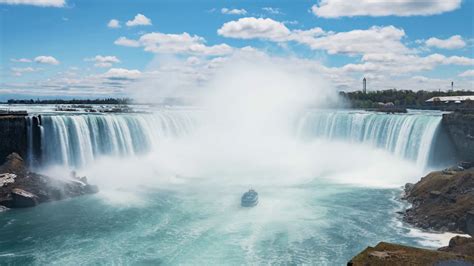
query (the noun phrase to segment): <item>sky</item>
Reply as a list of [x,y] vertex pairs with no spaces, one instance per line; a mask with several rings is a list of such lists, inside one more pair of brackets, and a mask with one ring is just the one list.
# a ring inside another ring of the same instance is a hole
[[336,91],[360,90],[363,76],[368,79],[368,90],[396,89],[429,90],[449,90],[453,80],[456,89],[474,90],[474,0],[287,0],[261,1],[135,0],[0,0],[0,100],[12,98],[88,98],[129,96],[136,87],[153,85],[154,89],[172,91],[180,87],[192,89],[212,78],[213,73],[231,58],[239,57],[254,58],[261,56],[276,58],[279,63],[314,73],[330,81]]

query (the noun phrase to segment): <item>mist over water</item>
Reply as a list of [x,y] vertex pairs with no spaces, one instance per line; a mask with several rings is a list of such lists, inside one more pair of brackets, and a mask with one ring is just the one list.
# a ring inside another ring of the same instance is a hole
[[[43,127],[59,148],[67,144],[72,155],[50,150],[51,166],[41,170],[56,177],[65,176],[70,168],[77,168],[79,174],[87,176],[90,182],[99,185],[101,192],[95,196],[54,203],[62,211],[59,215],[48,216],[54,209],[48,204],[37,207],[38,215],[52,224],[61,224],[62,219],[74,217],[76,226],[59,228],[56,236],[33,235],[33,239],[47,237],[49,243],[21,257],[25,261],[47,262],[41,254],[48,254],[59,263],[98,263],[109,261],[120,263],[210,264],[281,263],[342,264],[359,251],[382,240],[417,245],[427,245],[426,239],[410,235],[408,229],[398,222],[394,212],[404,207],[396,199],[403,183],[416,181],[425,171],[425,162],[440,117],[422,114],[391,115],[329,110],[325,109],[339,103],[333,87],[317,76],[279,64],[277,59],[263,58],[257,62],[235,57],[222,67],[193,97],[193,108],[168,108],[155,110],[153,114],[105,116],[78,115],[67,118],[48,117]],[[259,204],[251,209],[240,208],[240,196],[251,187],[259,191]],[[6,226],[33,226],[40,231],[48,226],[44,224],[27,225],[15,223]],[[66,238],[71,242],[56,252],[51,252]],[[78,215],[68,209],[77,209]]]
[[[409,180],[413,180],[424,171],[427,158],[419,158],[428,155],[431,143],[423,143],[431,141],[440,117],[371,115],[365,129],[355,129],[357,120],[364,120],[367,115],[345,112],[343,120],[331,117],[336,111],[322,109],[339,106],[337,95],[331,85],[313,73],[278,64],[278,59],[265,56],[259,58],[258,63],[245,57],[237,57],[228,61],[194,96],[194,109],[165,111],[159,110],[152,118],[143,116],[146,125],[137,128],[137,124],[144,121],[103,121],[89,129],[86,121],[79,124],[81,134],[90,135],[94,128],[106,128],[105,133],[121,127],[114,135],[125,132],[124,137],[116,138],[124,143],[104,154],[141,155],[140,159],[127,157],[123,159],[104,158],[104,164],[114,164],[115,160],[133,170],[142,169],[152,169],[157,173],[143,181],[147,183],[160,178],[168,179],[177,177],[181,180],[194,178],[213,179],[230,184],[250,185],[262,183],[300,184],[316,178],[325,178],[334,181],[369,186],[398,186]],[[95,161],[82,169],[93,179],[96,175],[89,169],[101,169],[101,161]],[[106,176],[116,176],[124,173],[123,169],[115,173],[111,167],[104,167]],[[307,117],[312,114],[323,116],[327,121],[314,123]],[[311,138],[304,137],[303,127],[320,133],[311,132]],[[102,138],[112,142],[109,136],[92,140],[100,145]],[[138,134],[146,135],[138,139],[145,139],[144,143],[138,143],[135,139]],[[384,178],[378,177],[385,168]],[[376,144],[363,142],[367,138]],[[115,178],[115,183],[120,183],[121,178]],[[376,128],[376,132],[371,133],[370,128]],[[341,178],[346,172],[350,174],[345,178]],[[86,152],[91,158],[94,152]],[[94,149],[97,145],[92,144],[90,150]],[[424,155],[418,156],[419,149]],[[335,138],[337,134],[346,136]],[[338,121],[344,121],[342,127]]]

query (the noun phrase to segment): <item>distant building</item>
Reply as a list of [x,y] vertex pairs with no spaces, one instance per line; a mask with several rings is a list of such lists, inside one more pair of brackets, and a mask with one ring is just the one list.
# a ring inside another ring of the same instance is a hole
[[453,104],[451,103],[459,104],[463,103],[467,101],[474,101],[474,95],[469,95],[471,96],[453,96],[435,97],[431,98],[426,101],[426,103],[433,104],[433,103],[448,104]]
[[366,93],[367,91],[367,82],[365,76],[363,79],[363,90],[362,88],[363,93]]

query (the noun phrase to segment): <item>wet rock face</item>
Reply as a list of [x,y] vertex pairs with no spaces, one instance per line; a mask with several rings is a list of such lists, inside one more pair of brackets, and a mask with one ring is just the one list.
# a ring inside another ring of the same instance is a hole
[[462,113],[457,112],[453,113],[445,114],[444,113],[442,122],[455,146],[458,155],[462,160],[471,162],[474,161],[474,113]]
[[32,207],[44,202],[74,197],[98,192],[98,188],[87,183],[87,179],[83,178],[80,180],[75,177],[74,178],[61,180],[38,174],[28,171],[22,158],[17,154],[13,153],[8,156],[6,162],[0,166],[0,206],[11,208],[19,208]]
[[33,207],[37,205],[38,205],[38,198],[39,197],[34,194],[19,188],[13,188],[11,192],[12,202],[13,208],[18,208]]
[[23,156],[26,156],[27,148],[27,131],[26,118],[23,116],[4,116],[0,118],[0,165],[8,155],[13,152],[17,152]]
[[409,223],[421,228],[431,230],[471,233],[472,234],[474,218],[471,213],[474,209],[474,168],[468,170],[446,171],[433,172],[424,177],[416,184],[407,188],[405,198],[412,204],[411,208],[405,211],[404,216],[404,220]]

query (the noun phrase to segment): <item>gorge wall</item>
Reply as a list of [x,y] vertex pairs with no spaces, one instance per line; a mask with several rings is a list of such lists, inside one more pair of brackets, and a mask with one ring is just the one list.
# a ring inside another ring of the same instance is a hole
[[451,139],[457,154],[460,160],[467,161],[474,161],[474,113],[456,112],[445,114],[443,116],[442,123],[443,127],[447,130],[448,134]]
[[23,157],[26,157],[27,153],[27,125],[25,116],[0,116],[0,163],[11,153],[15,152],[19,154]]

